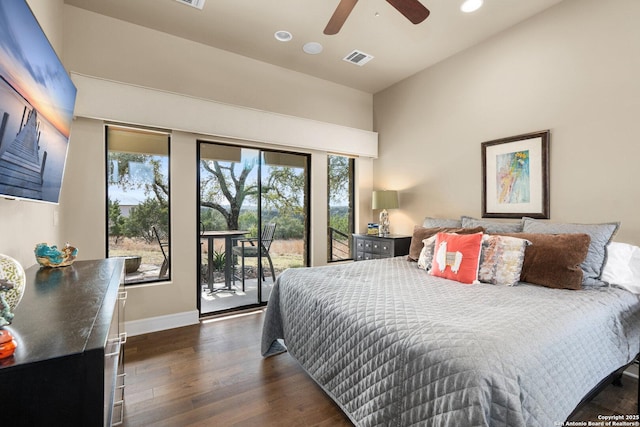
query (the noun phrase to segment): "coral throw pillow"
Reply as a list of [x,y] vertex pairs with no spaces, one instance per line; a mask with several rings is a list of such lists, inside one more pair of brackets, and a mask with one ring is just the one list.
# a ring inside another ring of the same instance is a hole
[[431,271],[432,275],[468,284],[477,283],[480,253],[483,233],[479,233],[467,235],[463,235],[444,233],[437,233]]

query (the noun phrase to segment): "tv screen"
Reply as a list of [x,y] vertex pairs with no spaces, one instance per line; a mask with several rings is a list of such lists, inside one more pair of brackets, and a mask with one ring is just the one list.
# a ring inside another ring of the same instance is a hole
[[63,177],[76,94],[76,89],[25,0],[1,0],[0,5],[0,197],[34,200],[58,204]]

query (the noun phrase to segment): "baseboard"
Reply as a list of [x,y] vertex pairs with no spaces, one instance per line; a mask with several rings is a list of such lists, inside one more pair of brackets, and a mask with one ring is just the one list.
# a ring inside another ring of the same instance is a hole
[[193,311],[178,313],[162,316],[158,316],[144,319],[125,321],[125,330],[128,336],[133,336],[186,326],[196,324],[199,322],[199,312],[195,310]]

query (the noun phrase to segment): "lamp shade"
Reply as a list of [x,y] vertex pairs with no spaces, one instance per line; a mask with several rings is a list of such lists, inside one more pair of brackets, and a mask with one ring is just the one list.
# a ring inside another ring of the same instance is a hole
[[399,207],[398,200],[398,192],[394,190],[387,190],[381,191],[373,191],[372,200],[372,209],[395,209]]

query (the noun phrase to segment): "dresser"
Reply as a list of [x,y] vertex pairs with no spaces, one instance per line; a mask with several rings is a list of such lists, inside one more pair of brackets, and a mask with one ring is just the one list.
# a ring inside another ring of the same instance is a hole
[[385,258],[389,258],[399,256],[408,255],[411,241],[411,236],[401,235],[389,235],[382,237],[376,235],[358,234],[353,234],[353,243],[354,252],[353,257],[354,261],[358,261]]
[[18,345],[13,356],[0,360],[0,418],[5,426],[106,426],[122,424],[124,404],[124,372],[123,345],[126,340],[124,329],[124,305],[126,294],[123,289],[124,259],[114,258],[88,261],[77,261],[71,266],[56,268],[40,268],[36,265],[26,270],[26,289],[22,300],[14,311],[15,317],[12,324],[6,327],[14,337]]

